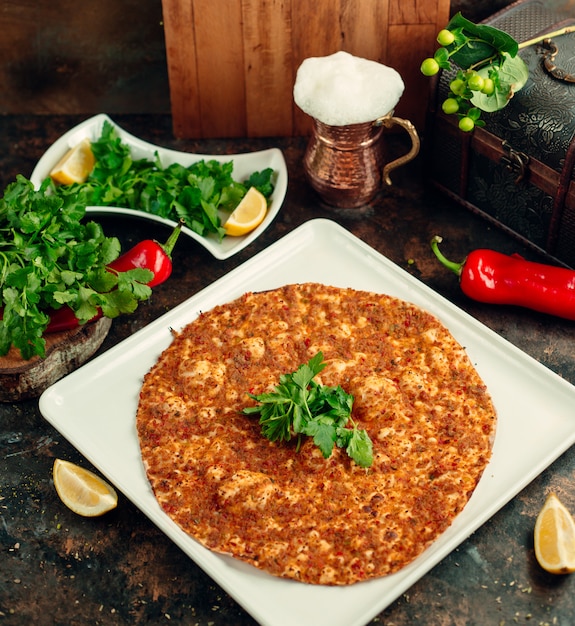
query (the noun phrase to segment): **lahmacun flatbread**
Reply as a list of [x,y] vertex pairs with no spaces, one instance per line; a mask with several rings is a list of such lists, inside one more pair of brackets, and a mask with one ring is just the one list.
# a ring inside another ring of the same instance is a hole
[[[268,292],[250,293],[205,312],[179,332],[144,379],[137,414],[137,427],[142,457],[154,494],[164,511],[185,531],[210,550],[233,556],[277,576],[315,584],[344,585],[390,574],[410,563],[448,528],[471,496],[490,458],[497,416],[489,394],[463,348],[435,317],[414,305],[386,295],[311,283],[288,285]],[[297,450],[297,441],[272,442],[262,436],[258,418],[242,414],[243,408],[257,404],[249,395],[273,391],[281,375],[293,372],[321,350],[327,366],[314,380],[325,385],[338,386],[354,396],[352,419],[367,431],[373,443],[374,464],[362,469],[337,446],[327,460],[308,436]]]

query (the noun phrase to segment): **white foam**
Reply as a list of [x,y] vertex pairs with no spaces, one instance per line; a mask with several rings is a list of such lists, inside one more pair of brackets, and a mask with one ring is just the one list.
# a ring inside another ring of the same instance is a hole
[[397,71],[380,63],[354,56],[344,51],[340,51],[326,57],[311,57],[304,60],[298,69],[293,92],[295,102],[304,112],[326,124],[337,126],[368,122],[373,121],[393,110],[404,92],[403,80]]

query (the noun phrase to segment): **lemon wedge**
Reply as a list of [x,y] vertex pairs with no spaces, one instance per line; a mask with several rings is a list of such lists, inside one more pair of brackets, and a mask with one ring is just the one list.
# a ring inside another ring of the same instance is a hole
[[95,165],[95,158],[92,151],[90,140],[86,138],[69,150],[50,172],[50,176],[56,183],[63,184],[81,183],[85,181]]
[[68,461],[56,459],[53,466],[53,480],[58,495],[65,505],[77,514],[87,517],[93,517],[101,515],[117,507],[118,496],[114,488],[101,478],[92,472]]
[[537,518],[534,531],[534,545],[536,558],[543,569],[554,574],[565,574],[575,572],[575,522],[570,513],[553,492],[547,498]]
[[231,214],[223,226],[227,235],[232,236],[242,236],[253,230],[262,223],[267,213],[267,201],[264,195],[255,187],[251,187]]

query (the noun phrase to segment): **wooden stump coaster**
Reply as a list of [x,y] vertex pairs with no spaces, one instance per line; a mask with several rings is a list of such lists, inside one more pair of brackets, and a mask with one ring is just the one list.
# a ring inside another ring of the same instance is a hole
[[27,361],[21,358],[19,351],[12,347],[7,355],[0,357],[0,402],[13,402],[38,397],[41,393],[58,380],[79,367],[93,355],[102,344],[110,329],[112,320],[104,317],[93,323],[90,323],[69,331],[46,334],[46,354],[45,358],[35,357]]

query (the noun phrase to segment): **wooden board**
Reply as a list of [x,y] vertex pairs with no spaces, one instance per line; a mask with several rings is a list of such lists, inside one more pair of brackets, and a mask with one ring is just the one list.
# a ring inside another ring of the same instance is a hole
[[7,355],[0,357],[0,402],[14,402],[37,397],[51,385],[80,366],[96,352],[106,338],[112,323],[111,319],[104,317],[95,322],[84,325],[72,330],[46,334],[46,354],[44,358],[34,357],[27,361],[22,359],[19,351],[12,347]]
[[396,115],[410,119],[422,130],[427,102],[428,84],[418,71],[421,61],[436,49],[435,35],[449,20],[449,0],[319,0],[312,4],[289,0],[162,0],[174,134],[179,138],[283,136],[307,134],[311,121],[293,104],[293,86],[298,67],[306,57],[327,55],[341,50],[394,67],[402,76],[406,85],[406,91],[396,110]]

